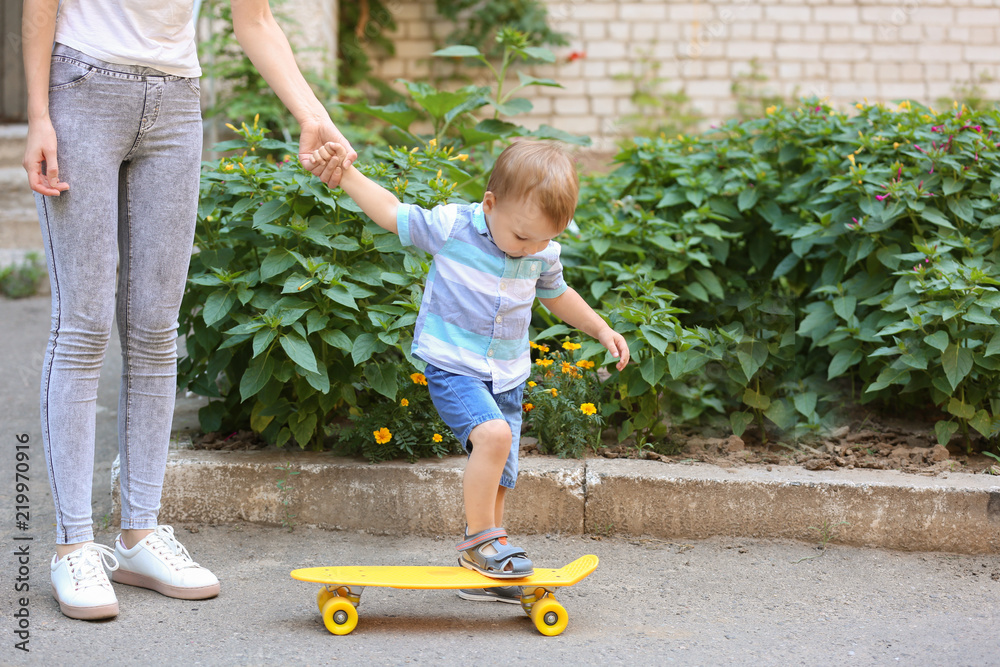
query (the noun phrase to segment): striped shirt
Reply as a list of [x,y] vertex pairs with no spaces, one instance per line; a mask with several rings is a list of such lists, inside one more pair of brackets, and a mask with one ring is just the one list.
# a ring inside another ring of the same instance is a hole
[[402,245],[422,248],[433,256],[416,324],[411,354],[446,371],[492,382],[494,394],[509,390],[526,380],[530,373],[528,331],[534,298],[555,298],[567,290],[559,257],[561,245],[553,241],[540,253],[517,258],[508,256],[495,245],[487,227],[481,204],[470,205],[448,204],[429,210],[403,203],[397,210],[398,232]]

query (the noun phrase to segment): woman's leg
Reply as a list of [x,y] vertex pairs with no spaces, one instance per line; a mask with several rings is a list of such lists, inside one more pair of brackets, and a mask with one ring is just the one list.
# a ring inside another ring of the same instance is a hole
[[146,114],[133,151],[126,159],[119,174],[118,248],[120,253],[117,314],[123,359],[119,412],[119,436],[123,541],[128,549],[156,528],[176,395],[177,321],[192,251],[199,187],[202,129],[198,91],[192,81],[151,77],[145,82]]
[[50,112],[57,135],[60,175],[71,188],[57,197],[36,196],[52,289],[52,323],[43,368],[40,394],[43,443],[56,511],[57,546],[64,553],[93,539],[91,498],[95,441],[97,384],[114,319],[117,229],[118,170],[122,160],[130,148],[141,117],[142,92],[122,81],[96,78],[86,64],[53,59],[52,72],[53,89],[50,93]]

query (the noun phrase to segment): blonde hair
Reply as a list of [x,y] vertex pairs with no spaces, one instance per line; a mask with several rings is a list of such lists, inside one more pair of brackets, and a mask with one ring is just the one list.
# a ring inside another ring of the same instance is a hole
[[520,201],[531,201],[552,221],[560,232],[564,230],[572,218],[577,204],[579,192],[578,176],[572,159],[565,150],[553,142],[520,140],[510,145],[499,156],[489,179],[487,190],[493,193],[497,200],[508,198]]

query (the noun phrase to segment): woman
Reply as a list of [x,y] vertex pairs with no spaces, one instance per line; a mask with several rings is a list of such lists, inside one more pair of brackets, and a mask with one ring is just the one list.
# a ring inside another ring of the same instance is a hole
[[[194,236],[202,140],[193,0],[62,0],[25,0],[22,26],[28,98],[29,127],[24,165],[36,197],[52,289],[52,325],[42,372],[41,395],[42,436],[56,513],[56,554],[50,563],[53,592],[63,613],[71,618],[94,619],[117,616],[118,602],[103,565],[112,571],[112,581],[151,588],[173,598],[202,599],[218,595],[219,581],[209,570],[196,564],[168,527],[157,523],[176,389],[176,328]],[[286,38],[272,16],[267,0],[231,0],[234,31],[243,49],[301,125],[300,152],[308,169],[308,155],[328,141],[342,143],[354,160],[355,153],[303,79]],[[119,411],[122,529],[113,548],[93,543],[91,487],[94,460],[97,381],[116,314],[122,344],[123,364]],[[313,173],[336,184],[340,177],[319,167]]]

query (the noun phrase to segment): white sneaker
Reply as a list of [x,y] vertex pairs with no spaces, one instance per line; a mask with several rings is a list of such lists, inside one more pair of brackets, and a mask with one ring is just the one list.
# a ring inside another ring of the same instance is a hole
[[120,567],[111,575],[114,582],[151,589],[170,597],[193,600],[215,597],[220,592],[220,583],[212,572],[194,562],[186,548],[175,539],[173,528],[167,525],[161,525],[131,549],[126,549],[119,535],[115,542],[115,553]]
[[110,547],[93,543],[89,543],[60,559],[54,556],[50,565],[50,572],[53,594],[63,614],[71,618],[87,620],[110,618],[117,616],[119,612],[118,601],[104,568],[114,571],[119,565]]

